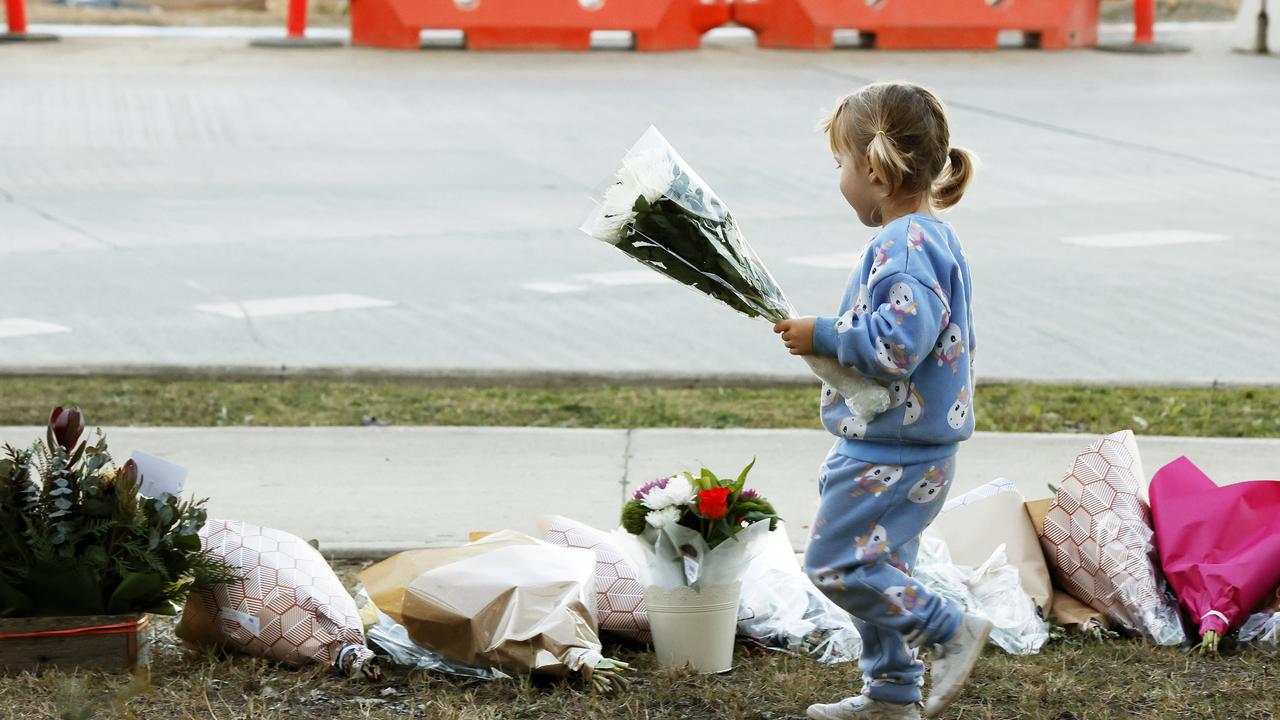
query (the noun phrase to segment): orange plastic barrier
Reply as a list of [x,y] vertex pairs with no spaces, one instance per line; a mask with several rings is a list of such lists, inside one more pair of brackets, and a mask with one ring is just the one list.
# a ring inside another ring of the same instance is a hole
[[855,29],[873,38],[874,47],[885,49],[996,49],[1000,30],[1021,31],[1028,46],[1056,49],[1094,46],[1097,39],[1099,0],[738,0],[732,5],[734,20],[756,31],[760,47],[831,49],[835,29]]
[[729,0],[350,0],[353,45],[392,48],[418,48],[420,29],[463,30],[468,49],[589,50],[592,30],[632,31],[636,50],[653,51],[699,48],[702,33],[730,20]]

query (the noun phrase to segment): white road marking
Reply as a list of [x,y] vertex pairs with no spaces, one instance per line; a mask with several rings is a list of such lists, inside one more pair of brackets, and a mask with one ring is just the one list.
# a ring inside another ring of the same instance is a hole
[[851,270],[861,257],[855,253],[841,253],[828,255],[802,256],[788,258],[787,262],[803,266],[830,269]]
[[1157,230],[1123,233],[1061,237],[1063,243],[1085,247],[1110,249],[1144,247],[1226,241],[1230,237],[1222,234],[1182,230]]
[[237,303],[205,304],[196,306],[200,311],[237,319],[248,317],[264,317],[347,310],[389,307],[397,304],[391,301],[350,294],[334,294],[332,295],[303,296],[250,300]]
[[0,338],[11,338],[38,335],[66,333],[71,331],[69,327],[23,318],[0,318]]
[[582,292],[588,290],[588,286],[556,282],[538,282],[525,284],[522,287],[527,290],[551,294],[564,294]]
[[670,282],[668,278],[652,270],[638,270],[634,271],[626,271],[575,275],[576,279],[592,284],[611,287],[618,286],[641,285],[655,285]]

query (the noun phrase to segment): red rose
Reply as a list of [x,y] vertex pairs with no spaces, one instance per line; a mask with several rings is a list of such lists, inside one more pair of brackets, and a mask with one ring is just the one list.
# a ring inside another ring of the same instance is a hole
[[727,488],[712,488],[714,489],[699,491],[699,498],[698,512],[705,518],[715,520],[724,517],[728,512],[727,503],[731,491]]

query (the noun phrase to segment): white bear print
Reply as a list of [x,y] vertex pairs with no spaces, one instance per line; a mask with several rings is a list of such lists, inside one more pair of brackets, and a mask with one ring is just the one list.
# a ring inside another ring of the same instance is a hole
[[891,397],[891,402],[890,409],[899,407],[907,400],[910,390],[910,384],[908,380],[904,379],[895,381],[889,385],[889,389]]
[[820,587],[833,587],[841,589],[845,589],[845,583],[843,577],[839,571],[832,569],[824,569],[812,576],[813,582]]
[[959,393],[956,401],[951,408],[948,414],[948,423],[953,429],[958,430],[963,428],[970,414],[970,400],[968,388],[963,388]]
[[912,503],[923,504],[934,502],[941,497],[945,481],[945,477],[934,468],[930,468],[923,478],[913,486],[907,497]]
[[903,423],[905,425],[911,425],[918,421],[922,416],[924,411],[924,402],[922,397],[913,386],[906,401],[906,408]]
[[867,467],[859,477],[858,482],[858,487],[852,495],[856,497],[866,494],[879,495],[887,490],[899,481],[903,474],[903,467],[895,465],[872,465]]
[[839,396],[835,389],[831,386],[823,382],[821,392],[821,404],[824,408],[832,405],[838,400]]
[[863,420],[852,416],[842,420],[839,429],[842,436],[848,439],[864,439],[867,429],[867,423]]
[[898,282],[891,287],[889,297],[890,303],[897,317],[898,322],[901,323],[906,315],[917,315],[917,307],[911,287],[906,282]]
[[889,538],[886,528],[876,523],[867,535],[861,536],[855,539],[856,559],[860,561],[873,560],[889,552]]
[[878,336],[876,342],[878,362],[888,370],[896,372],[901,372],[907,368],[910,363],[904,348]]
[[835,324],[835,329],[838,334],[846,332],[851,329],[853,322],[857,316],[854,309],[851,309],[838,318]]
[[957,371],[960,357],[964,351],[963,334],[959,326],[954,323],[950,323],[943,332],[935,344],[935,353],[938,365],[950,364],[953,372]]
[[886,589],[883,598],[890,606],[890,615],[908,615],[920,604],[921,600],[918,591],[914,585],[894,586]]

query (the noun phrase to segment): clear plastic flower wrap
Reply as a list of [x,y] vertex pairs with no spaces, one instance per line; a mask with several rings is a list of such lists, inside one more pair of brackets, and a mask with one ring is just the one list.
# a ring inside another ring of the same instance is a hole
[[913,577],[932,592],[952,600],[968,612],[985,617],[993,623],[991,642],[1011,654],[1037,654],[1049,638],[1049,625],[1040,616],[1035,602],[1022,586],[1018,569],[1009,563],[1003,545],[999,546],[986,561],[976,568],[957,565],[952,562],[945,540],[933,530],[927,530],[921,539],[919,554]]
[[743,578],[738,625],[739,632],[770,647],[811,657],[824,664],[837,664],[857,660],[861,654],[862,642],[850,615],[821,593],[800,567],[784,528],[780,524],[778,530],[769,535],[766,547],[750,564]]
[[[732,214],[715,193],[679,155],[656,128],[650,127],[625,155],[615,181],[581,229],[588,234],[615,247],[651,269],[711,297],[750,317],[762,317],[772,322],[797,317],[796,311],[756,253],[751,249]],[[809,355],[803,357],[816,376],[837,390],[854,415],[867,422],[890,407],[889,390],[827,356]]]
[[1239,641],[1253,643],[1266,650],[1275,651],[1280,650],[1280,612],[1264,612],[1251,615],[1242,626],[1239,632]]

